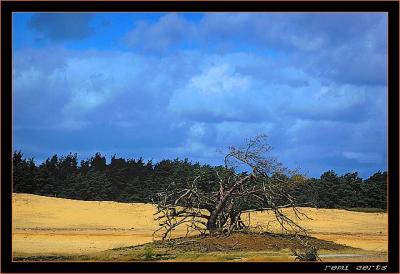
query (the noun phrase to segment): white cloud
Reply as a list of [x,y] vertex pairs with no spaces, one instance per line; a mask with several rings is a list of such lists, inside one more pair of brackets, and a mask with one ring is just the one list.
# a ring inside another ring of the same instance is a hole
[[165,51],[177,46],[185,39],[189,36],[194,37],[193,33],[195,30],[190,22],[189,22],[179,15],[174,13],[169,13],[161,17],[157,22],[151,23],[144,21],[138,22],[132,30],[126,34],[123,40],[127,45],[135,49],[140,49],[145,51],[154,52]]
[[65,105],[64,110],[66,113],[75,112],[82,112],[96,108],[103,104],[120,93],[125,92],[135,83],[137,75],[139,71],[140,61],[136,56],[130,53],[123,53],[103,54],[100,52],[92,56],[83,56],[73,57],[66,60],[66,64],[65,73],[72,96],[72,100]]
[[32,88],[33,86],[38,87],[39,87],[42,82],[41,79],[43,76],[39,71],[31,67],[31,68],[28,69],[22,72],[19,72],[18,75],[14,74],[13,81],[13,90],[21,90],[26,91],[33,90]]
[[211,95],[221,93],[224,95],[228,95],[234,93],[238,93],[249,88],[251,84],[251,77],[244,75],[235,72],[234,68],[228,64],[219,64],[209,68],[205,71],[204,71],[199,75],[192,77],[189,84],[188,89],[194,89],[198,90],[201,94],[213,96]]
[[196,138],[200,138],[204,136],[206,132],[205,124],[203,123],[196,123],[190,127],[190,132],[192,136]]
[[364,163],[379,164],[383,162],[384,160],[381,155],[380,155],[376,153],[365,153],[359,152],[347,151],[342,154],[348,159],[355,160],[359,162],[360,163]]
[[294,35],[289,38],[289,39],[292,44],[293,45],[297,48],[301,50],[308,51],[315,51],[320,49],[324,46],[325,42],[323,38],[321,37],[315,37],[315,38],[300,36]]

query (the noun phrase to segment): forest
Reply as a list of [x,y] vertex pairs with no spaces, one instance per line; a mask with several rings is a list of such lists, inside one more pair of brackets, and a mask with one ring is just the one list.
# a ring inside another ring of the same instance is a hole
[[[71,153],[65,156],[54,155],[37,166],[33,158],[26,159],[21,151],[14,151],[13,156],[13,193],[27,193],[53,197],[93,201],[141,202],[146,203],[152,202],[156,194],[172,185],[183,185],[195,178],[198,174],[202,174],[201,181],[197,183],[203,191],[211,191],[213,186],[207,183],[216,180],[217,172],[227,167],[221,166],[212,166],[192,162],[188,159],[162,160],[156,163],[142,159],[131,159],[117,158],[114,154],[108,164],[105,156],[98,153],[88,159],[78,162],[78,155]],[[299,204],[311,204],[318,208],[365,209],[372,208],[386,210],[387,204],[387,171],[378,171],[367,179],[360,178],[357,172],[338,175],[333,169],[325,172],[318,178],[309,178],[299,175],[293,175],[297,178],[285,178],[286,184],[282,184],[282,191],[295,198]],[[253,201],[249,200],[245,207],[250,208]]]

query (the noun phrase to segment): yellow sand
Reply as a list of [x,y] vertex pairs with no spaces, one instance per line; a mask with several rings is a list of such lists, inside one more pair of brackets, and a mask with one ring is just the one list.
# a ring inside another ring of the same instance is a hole
[[[368,250],[381,251],[387,251],[388,247],[388,218],[387,213],[366,213],[343,210],[335,209],[325,209],[303,208],[300,210],[313,220],[303,218],[297,222],[308,229],[312,236],[322,239],[337,242],[337,243]],[[273,231],[280,231],[279,224],[274,220],[273,213],[269,212],[252,212],[250,215],[250,226],[264,225],[271,221],[269,229]],[[284,209],[289,216],[294,217],[292,209]],[[248,213],[242,218],[248,223]]]
[[[80,254],[112,248],[142,244],[153,240],[152,234],[159,224],[152,218],[156,208],[151,204],[81,201],[40,196],[28,194],[13,194],[12,218],[13,222],[13,236],[12,247],[14,253],[45,254],[59,253]],[[363,213],[340,210],[304,208],[303,211],[314,219],[300,222],[310,230],[313,236],[368,250],[387,251],[387,213]],[[250,218],[251,225],[262,224],[262,220],[273,220],[272,214],[263,212],[258,213],[251,213]],[[186,229],[182,227],[175,231],[175,236],[181,236],[186,233]],[[243,216],[246,221],[248,216]],[[271,229],[275,225],[271,223]]]

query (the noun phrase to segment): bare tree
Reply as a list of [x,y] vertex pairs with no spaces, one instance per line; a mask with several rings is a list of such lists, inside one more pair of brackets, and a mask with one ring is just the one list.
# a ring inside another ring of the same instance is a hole
[[[225,167],[217,167],[213,169],[214,176],[206,176],[200,172],[189,182],[183,187],[172,184],[162,192],[158,193],[154,202],[157,206],[155,217],[159,222],[159,227],[153,235],[161,235],[163,239],[169,237],[175,228],[182,225],[186,225],[188,233],[195,231],[205,234],[217,234],[221,233],[228,234],[234,231],[246,229],[246,224],[240,219],[243,212],[268,210],[274,213],[275,217],[283,231],[298,234],[307,232],[304,228],[298,224],[297,220],[307,216],[299,210],[296,200],[286,191],[284,186],[293,183],[293,178],[299,178],[297,171],[287,169],[275,158],[268,155],[271,149],[267,142],[264,134],[251,139],[242,147],[230,147],[225,155]],[[206,180],[211,189],[205,190],[199,186],[199,181]],[[284,208],[292,208],[295,217],[290,217],[285,213]]]

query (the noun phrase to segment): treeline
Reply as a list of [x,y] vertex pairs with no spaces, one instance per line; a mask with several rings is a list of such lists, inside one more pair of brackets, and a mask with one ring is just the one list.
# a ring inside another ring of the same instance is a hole
[[[32,158],[26,159],[19,150],[13,153],[13,193],[28,193],[56,197],[84,200],[128,202],[150,202],[156,193],[164,189],[171,184],[184,184],[198,175],[203,174],[198,186],[207,191],[216,186],[209,183],[217,180],[215,170],[223,168],[191,162],[187,159],[163,160],[157,163],[141,159],[127,159],[112,157],[110,163],[106,164],[106,158],[99,153],[86,160],[82,160],[78,165],[77,153],[59,157],[55,155],[37,166]],[[387,172],[377,172],[365,181],[355,172],[339,176],[333,171],[327,171],[318,178],[287,178],[289,183],[281,186],[301,203],[311,203],[320,208],[375,208],[386,209],[387,194],[386,196]]]

